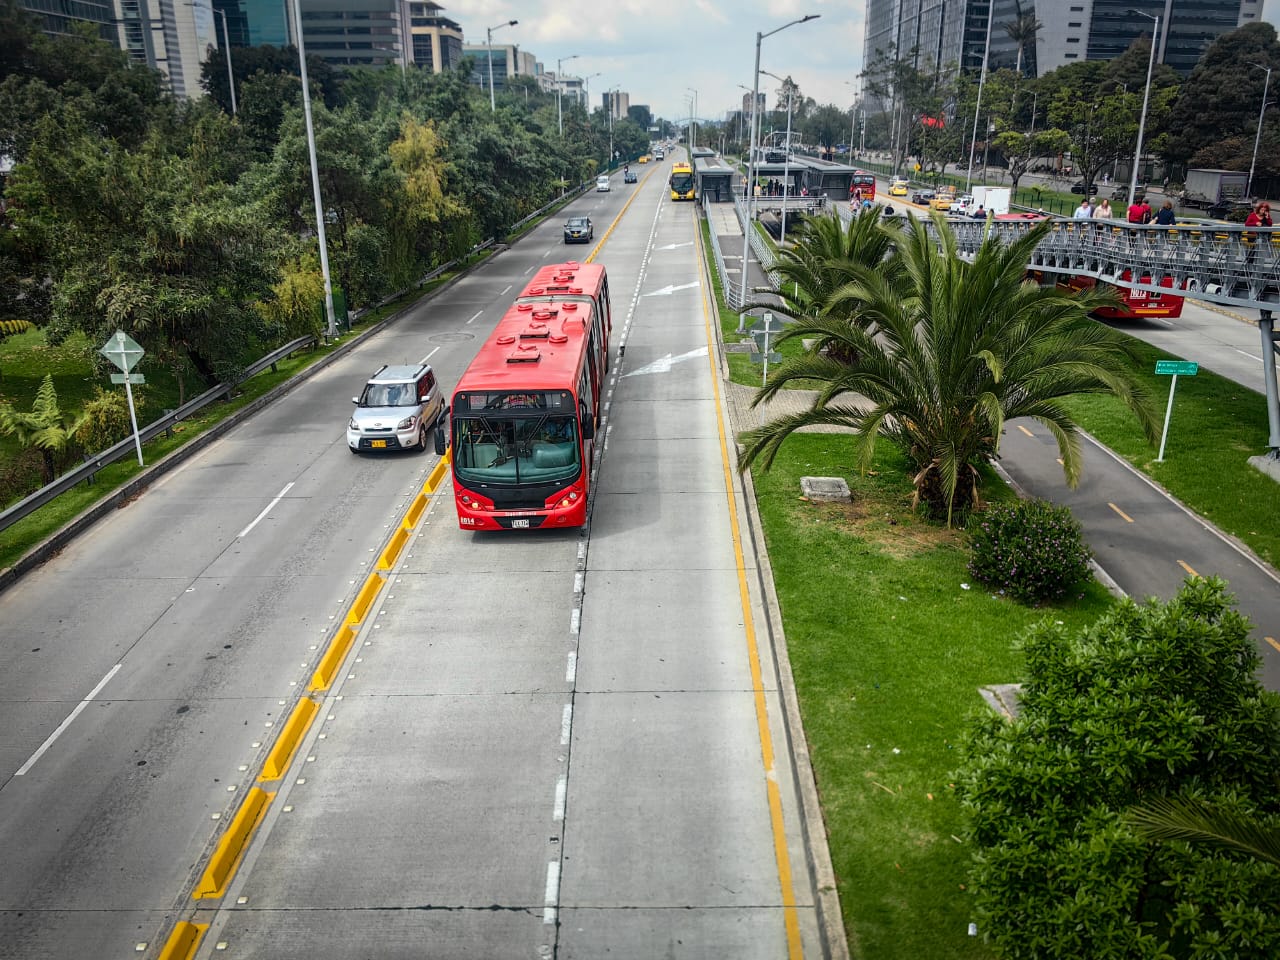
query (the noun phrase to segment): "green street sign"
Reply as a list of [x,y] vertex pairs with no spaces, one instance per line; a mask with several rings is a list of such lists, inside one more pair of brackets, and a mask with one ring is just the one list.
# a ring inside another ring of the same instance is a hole
[[1198,363],[1189,361],[1160,360],[1156,362],[1155,374],[1162,375],[1195,376],[1198,372]]

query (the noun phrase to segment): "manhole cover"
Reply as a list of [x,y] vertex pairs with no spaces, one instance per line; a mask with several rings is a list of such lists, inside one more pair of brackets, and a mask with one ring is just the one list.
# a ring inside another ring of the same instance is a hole
[[458,342],[474,339],[474,335],[463,333],[444,333],[430,337],[428,341],[437,343]]

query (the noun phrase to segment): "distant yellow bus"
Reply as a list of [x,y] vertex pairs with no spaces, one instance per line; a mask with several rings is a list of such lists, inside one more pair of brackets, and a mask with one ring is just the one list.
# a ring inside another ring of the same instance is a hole
[[695,199],[695,180],[692,166],[686,162],[676,162],[673,166],[669,181],[672,200],[687,200],[691,201]]

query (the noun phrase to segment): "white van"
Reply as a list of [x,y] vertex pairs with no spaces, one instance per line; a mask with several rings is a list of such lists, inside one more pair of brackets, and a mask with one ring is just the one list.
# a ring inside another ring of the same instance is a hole
[[611,188],[609,176],[602,174],[597,177],[596,182],[596,190],[599,192],[609,192]]

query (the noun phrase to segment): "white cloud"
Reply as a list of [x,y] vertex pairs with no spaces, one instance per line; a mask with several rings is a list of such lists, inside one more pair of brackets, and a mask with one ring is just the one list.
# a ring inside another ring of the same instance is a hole
[[[466,41],[484,43],[485,27],[516,18],[520,24],[505,28],[493,40],[518,44],[554,72],[557,59],[578,55],[564,70],[583,77],[598,73],[589,83],[594,106],[604,91],[616,85],[629,94],[632,103],[647,104],[656,115],[671,118],[688,116],[689,87],[698,90],[698,113],[706,120],[722,119],[726,111],[740,107],[745,92],[738,85],[750,85],[757,31],[765,33],[809,13],[820,14],[820,19],[786,29],[762,41],[761,67],[781,76],[792,75],[804,95],[845,109],[851,105],[862,58],[865,0],[598,0],[593,4],[568,4],[563,0],[442,0],[446,15],[462,25]],[[776,81],[762,76],[760,88],[773,104]]]

